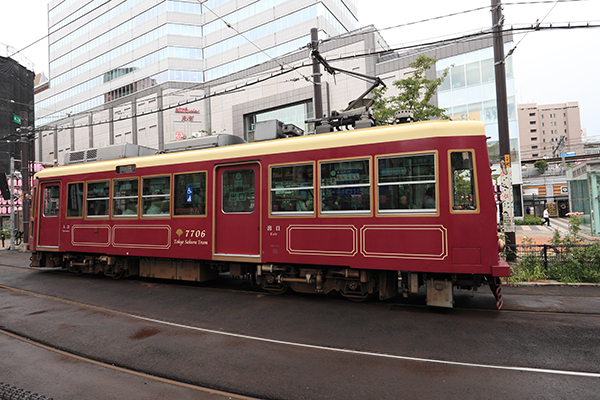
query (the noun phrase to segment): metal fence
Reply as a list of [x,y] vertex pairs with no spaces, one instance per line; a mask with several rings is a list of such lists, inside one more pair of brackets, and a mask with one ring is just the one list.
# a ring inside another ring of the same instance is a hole
[[0,400],[51,400],[53,399],[34,393],[0,382]]
[[507,247],[503,257],[509,261],[513,261],[513,268],[519,268],[519,266],[536,264],[543,268],[547,273],[549,278],[555,278],[561,275],[560,271],[565,268],[573,265],[572,262],[576,260],[579,268],[597,270],[600,264],[600,260],[597,255],[584,254],[586,250],[590,249],[593,245],[560,245],[545,244],[541,245],[516,245],[513,250]]

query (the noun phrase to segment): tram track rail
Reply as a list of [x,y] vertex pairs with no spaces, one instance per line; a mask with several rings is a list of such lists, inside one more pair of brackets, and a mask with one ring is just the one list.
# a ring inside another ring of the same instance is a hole
[[[187,325],[143,316],[57,297],[34,292],[27,290],[0,285],[0,290],[5,290],[24,295],[32,296],[62,303],[95,310],[136,320],[183,330],[189,330],[201,333],[224,336],[244,341],[268,343],[285,347],[291,347],[307,349],[313,351],[320,351],[338,353],[354,356],[384,359],[391,361],[403,361],[443,365],[461,368],[474,368],[509,371],[513,371],[594,378],[600,378],[600,372],[593,372],[565,370],[476,363],[409,356],[343,348],[312,344],[294,342],[255,336]],[[0,333],[11,335],[31,341],[31,344],[35,344],[57,352],[64,352],[67,356],[81,357],[81,361],[89,361],[113,367],[122,372],[147,374],[143,371],[137,371],[107,360],[102,360],[83,354],[78,354],[42,341],[28,338],[18,332],[10,330],[0,325]],[[214,390],[164,377],[149,374],[147,376],[184,385],[189,385],[208,390]],[[578,316],[582,314],[571,313],[572,316]],[[490,310],[479,310],[474,311],[492,311]],[[238,397],[244,399],[250,397]]]
[[184,382],[165,377],[149,374],[143,371],[136,370],[104,361],[81,354],[74,353],[65,349],[52,346],[51,344],[29,338],[15,332],[0,327],[0,334],[1,334],[47,351],[61,355],[68,358],[114,371],[170,385],[227,397],[232,399],[247,400],[261,400],[254,397],[249,397],[244,395],[215,389]]
[[[458,305],[451,309],[456,312],[463,311],[493,313],[525,313],[551,315],[596,316],[600,316],[600,308],[596,311],[582,312],[576,312],[565,310],[552,309],[518,308],[521,306],[508,304],[500,311],[492,308],[466,307]],[[219,291],[233,291],[241,293],[246,293],[259,294],[267,296],[278,296],[265,291],[257,287],[252,287],[248,285],[241,288],[236,286],[240,280],[225,277],[221,277],[218,281],[218,283],[211,286],[202,285],[202,290]],[[434,312],[436,311],[422,304],[415,304],[413,298],[413,302],[398,302],[396,297],[396,301],[390,298],[386,303],[392,311],[397,311],[407,309],[417,309],[426,312]],[[163,285],[180,285],[194,287],[195,283],[191,282],[132,277],[126,279],[141,283],[154,282],[158,282]],[[59,275],[72,275],[72,273],[61,269],[45,269],[31,268],[27,266],[17,266],[0,264],[0,267],[11,268],[23,270],[31,270],[48,272]],[[600,296],[595,294],[582,294],[578,295],[568,294],[553,293],[552,297],[581,299],[600,298]],[[532,298],[539,297],[541,294],[529,293],[507,294],[507,298]],[[475,294],[458,291],[455,296],[476,296],[479,294]],[[293,296],[311,296],[310,294],[294,293]],[[557,284],[553,287],[563,287],[566,285],[561,284]]]

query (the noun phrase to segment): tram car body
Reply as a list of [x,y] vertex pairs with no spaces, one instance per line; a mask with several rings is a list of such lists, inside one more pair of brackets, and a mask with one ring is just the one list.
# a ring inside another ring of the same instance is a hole
[[275,294],[291,289],[299,292],[320,293],[338,291],[350,299],[361,300],[377,293],[382,300],[399,294],[399,279],[404,296],[426,287],[428,305],[452,307],[454,287],[473,289],[488,283],[496,290],[500,278],[510,275],[509,267],[499,256],[495,200],[483,123],[436,121],[336,132],[182,152],[70,165],[46,169],[35,175],[31,231],[32,267],[62,268],[81,273],[102,273],[115,277],[138,275],[145,277],[206,282],[227,271],[234,276],[246,276]]

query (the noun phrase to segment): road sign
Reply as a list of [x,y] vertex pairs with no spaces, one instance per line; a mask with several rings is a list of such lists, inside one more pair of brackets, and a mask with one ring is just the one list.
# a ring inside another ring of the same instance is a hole
[[13,121],[18,124],[21,124],[21,118],[18,116],[13,114]]

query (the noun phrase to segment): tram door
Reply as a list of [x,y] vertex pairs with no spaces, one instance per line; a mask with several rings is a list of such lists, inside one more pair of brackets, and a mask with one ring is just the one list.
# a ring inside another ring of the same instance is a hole
[[217,172],[216,189],[215,224],[215,256],[241,256],[260,257],[260,164],[245,164],[241,165],[218,167]]
[[41,185],[41,201],[39,205],[38,242],[38,246],[49,247],[54,247],[58,248],[59,244],[60,222],[59,209],[60,211],[60,182],[55,182],[53,183],[45,183]]

